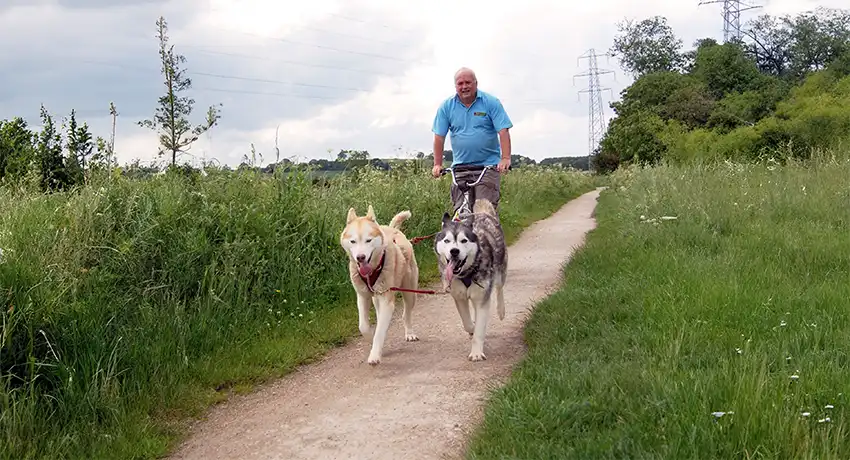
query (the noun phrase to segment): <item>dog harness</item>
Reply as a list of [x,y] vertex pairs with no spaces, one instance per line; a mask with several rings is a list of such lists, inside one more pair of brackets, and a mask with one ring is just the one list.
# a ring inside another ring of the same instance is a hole
[[386,252],[384,252],[381,257],[380,261],[374,270],[369,274],[368,278],[364,277],[358,271],[358,274],[363,281],[367,286],[368,289],[373,293],[375,292],[373,286],[379,277],[382,271],[386,254]]

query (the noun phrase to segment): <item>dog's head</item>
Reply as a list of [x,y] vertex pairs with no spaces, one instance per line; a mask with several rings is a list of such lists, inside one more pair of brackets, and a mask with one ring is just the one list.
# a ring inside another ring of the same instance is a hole
[[357,216],[353,207],[349,209],[345,227],[340,236],[340,243],[352,261],[357,264],[360,274],[365,277],[369,275],[378,263],[386,245],[384,235],[376,219],[373,207],[369,205],[366,216]]
[[434,250],[438,258],[438,263],[445,278],[449,281],[455,275],[459,275],[472,266],[478,252],[478,239],[470,225],[463,221],[457,222],[452,220],[448,213],[444,213],[441,230],[435,235]]

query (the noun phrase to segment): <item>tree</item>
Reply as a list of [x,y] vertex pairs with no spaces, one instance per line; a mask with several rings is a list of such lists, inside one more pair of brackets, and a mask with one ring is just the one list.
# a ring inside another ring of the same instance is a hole
[[635,23],[630,19],[617,24],[619,33],[615,38],[610,53],[619,58],[622,68],[637,78],[645,74],[653,72],[680,70],[684,62],[684,56],[680,51],[683,44],[682,40],[677,38],[664,17],[656,16]]
[[72,110],[69,121],[69,125],[67,129],[67,148],[69,155],[66,160],[66,168],[69,180],[73,183],[86,182],[86,172],[88,165],[87,163],[91,158],[94,147],[92,140],[92,135],[86,123],[79,127],[76,118],[75,110]]
[[63,148],[62,143],[61,133],[57,130],[53,118],[42,104],[41,108],[42,130],[39,134],[36,150],[39,161],[40,171],[40,184],[43,191],[53,191],[63,188],[66,182],[65,171],[65,166],[62,155]]
[[619,117],[623,116],[627,117],[634,113],[640,112],[644,110],[650,110],[659,115],[670,96],[686,87],[695,85],[699,82],[691,76],[669,71],[647,73],[639,78],[631,85],[621,90],[621,100],[613,102],[610,105]]
[[703,46],[698,49],[691,74],[707,85],[708,89],[715,99],[719,99],[730,93],[738,93],[751,89],[760,81],[762,76],[754,62],[746,56],[741,46],[736,43],[725,43],[721,45],[709,45]]
[[845,51],[850,50],[850,12],[825,8],[818,8],[813,12],[808,12],[800,14],[793,19],[786,19],[786,23],[791,27],[793,39],[790,49],[792,54],[791,67],[797,77],[801,78],[811,71],[822,70],[831,62],[842,55]]
[[109,111],[112,118],[112,129],[109,143],[103,148],[99,147],[104,144],[99,143],[98,153],[106,156],[106,161],[111,168],[115,161],[114,155],[115,151],[115,144],[116,128],[118,112],[114,102],[110,102]]
[[34,143],[35,135],[29,128],[26,121],[19,116],[9,121],[0,121],[0,179],[9,178],[13,180],[23,178],[29,170],[35,159]]
[[801,13],[794,17],[786,16],[779,18],[763,15],[748,23],[744,33],[753,42],[746,45],[746,51],[756,62],[760,71],[776,76],[800,80],[810,72],[824,69],[829,63],[837,59],[850,49],[850,11],[820,7],[812,11]]
[[178,154],[186,153],[194,142],[204,133],[216,125],[220,117],[220,113],[216,106],[212,106],[208,109],[204,123],[198,125],[193,128],[187,118],[192,112],[195,100],[186,96],[178,95],[191,88],[191,79],[185,76],[185,70],[180,67],[186,61],[185,57],[174,52],[174,46],[168,44],[167,23],[163,16],[157,20],[157,35],[160,45],[161,72],[164,77],[166,92],[158,101],[159,105],[152,120],[145,120],[138,122],[139,125],[159,132],[160,145],[159,156],[163,155],[167,152],[171,154],[171,165],[175,167]]
[[743,32],[753,42],[745,45],[746,52],[755,62],[760,71],[774,76],[783,77],[788,73],[791,59],[791,52],[790,47],[793,38],[790,30],[782,26],[782,21],[769,15],[763,15],[750,22]]

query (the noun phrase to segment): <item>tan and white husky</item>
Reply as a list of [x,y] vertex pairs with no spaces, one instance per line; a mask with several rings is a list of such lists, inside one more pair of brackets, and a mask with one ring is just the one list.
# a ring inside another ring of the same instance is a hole
[[[382,350],[395,305],[395,291],[389,291],[392,287],[418,290],[419,271],[412,245],[400,229],[402,223],[411,216],[410,211],[402,211],[395,215],[388,226],[377,223],[373,208],[370,204],[366,215],[358,217],[353,207],[349,209],[345,227],[340,236],[340,243],[349,257],[350,281],[357,295],[357,304],[359,315],[359,328],[362,335],[367,336],[372,333],[369,316],[370,300],[376,309],[377,321],[368,362],[371,366],[380,363],[382,356]],[[416,301],[416,293],[402,292],[404,304],[403,318],[406,342],[419,340],[412,327],[411,313]]]

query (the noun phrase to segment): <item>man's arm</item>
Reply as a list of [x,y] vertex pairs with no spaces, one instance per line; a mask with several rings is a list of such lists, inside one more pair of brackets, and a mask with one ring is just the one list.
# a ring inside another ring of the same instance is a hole
[[443,159],[443,155],[445,143],[445,137],[435,134],[433,143],[434,161],[434,167],[442,167]]
[[510,167],[511,159],[511,139],[510,135],[509,128],[502,128],[498,133],[500,143],[501,151],[501,160],[498,168],[500,172],[504,172]]
[[496,130],[497,130],[501,149],[501,160],[498,167],[499,172],[504,172],[510,167],[511,151],[511,140],[509,130],[513,125],[501,102],[498,98],[493,97],[490,102],[491,119]]
[[434,136],[433,146],[434,164],[432,171],[432,175],[436,178],[440,177],[440,169],[442,168],[444,145],[445,147],[445,139],[448,133],[450,126],[450,121],[446,110],[445,103],[438,108],[433,122],[432,129]]
[[510,160],[511,156],[511,139],[510,135],[509,128],[505,128],[500,130],[498,134],[501,148],[502,155],[502,159]]

